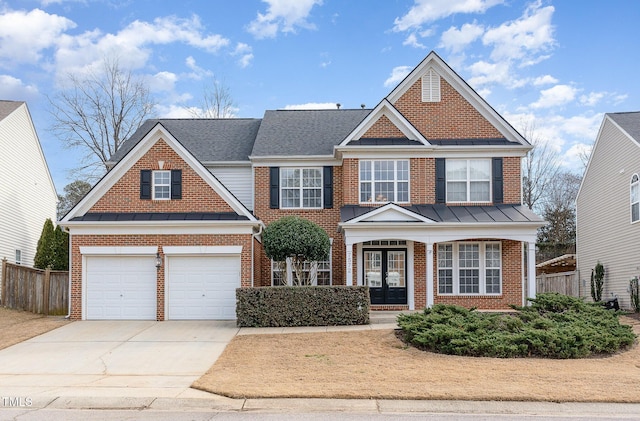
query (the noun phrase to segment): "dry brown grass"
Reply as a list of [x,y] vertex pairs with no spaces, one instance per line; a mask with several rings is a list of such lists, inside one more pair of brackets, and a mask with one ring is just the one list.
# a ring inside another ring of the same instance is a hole
[[[573,360],[476,358],[451,356],[425,352],[404,345],[391,330],[373,330],[329,333],[251,335],[235,337],[218,360],[207,373],[193,384],[195,388],[235,398],[272,398],[281,397],[326,398],[429,399],[495,400],[585,402],[640,402],[640,346],[636,345],[630,350],[608,357]],[[633,324],[636,334],[640,334],[640,321],[624,317],[623,322]]]
[[45,316],[28,312],[4,308],[0,306],[0,349],[3,349],[62,326],[70,322],[60,316]]

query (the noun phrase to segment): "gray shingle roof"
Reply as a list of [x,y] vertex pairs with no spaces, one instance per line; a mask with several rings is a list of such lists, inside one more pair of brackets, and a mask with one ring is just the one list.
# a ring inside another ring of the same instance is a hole
[[18,101],[0,100],[0,120],[3,120],[5,118],[19,107],[25,102],[21,101]]
[[73,218],[72,221],[90,221],[94,222],[117,221],[127,221],[131,222],[150,221],[231,221],[248,220],[248,217],[231,212],[211,213],[204,213],[200,212],[198,213],[88,213],[84,215]]
[[157,123],[161,123],[175,138],[201,162],[220,161],[248,161],[261,121],[260,119],[152,119],[146,121],[121,147],[111,158],[111,162],[117,162],[129,152]]
[[[527,222],[544,222],[541,218],[526,207],[527,206],[510,204],[487,206],[449,206],[442,204],[425,204],[423,205],[401,206],[406,209],[436,222],[449,223],[482,223]],[[346,222],[357,217],[376,209],[369,206],[363,206],[350,205],[344,206],[340,209],[341,221]]]
[[640,143],[640,112],[622,112],[620,113],[607,113],[606,115],[610,117],[614,121],[624,130],[631,136],[634,138],[636,142]]
[[334,110],[278,110],[266,111],[256,139],[252,153],[252,156],[333,155],[333,147],[342,142],[351,131],[370,113],[370,109],[338,109]]

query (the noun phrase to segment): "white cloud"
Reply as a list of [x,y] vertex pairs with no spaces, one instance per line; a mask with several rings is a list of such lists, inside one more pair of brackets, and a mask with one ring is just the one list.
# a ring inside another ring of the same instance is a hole
[[64,17],[53,14],[49,14],[39,9],[35,9],[28,12],[22,11],[7,11],[0,13],[0,66],[5,68],[14,64],[25,63],[37,63],[41,58],[43,50],[54,47],[62,33],[77,26],[74,22]]
[[461,28],[451,27],[449,29],[442,33],[440,46],[446,48],[454,53],[458,53],[481,36],[484,32],[484,27],[475,23],[471,24],[463,24]]
[[284,108],[286,110],[310,110],[331,109],[337,109],[337,105],[333,102],[319,103],[315,103],[311,103],[286,105]]
[[506,22],[495,28],[488,29],[482,38],[483,44],[492,47],[491,58],[495,61],[512,61],[519,60],[521,64],[531,65],[547,57],[538,55],[549,50],[555,45],[554,30],[551,20],[555,10],[553,6],[542,7],[540,0],[529,5],[521,17],[513,21]]
[[391,75],[386,79],[384,83],[384,87],[388,88],[396,85],[402,81],[411,71],[413,68],[410,66],[399,66],[392,69]]
[[567,150],[562,161],[562,165],[566,168],[577,172],[582,173],[586,167],[587,162],[585,162],[590,155],[593,147],[593,143],[588,144],[584,143],[576,142]]
[[203,78],[213,76],[214,73],[212,71],[202,68],[196,64],[196,60],[192,56],[188,56],[185,60],[185,65],[192,71],[186,75],[189,78],[195,80],[202,80]]
[[394,31],[400,32],[419,28],[423,25],[454,14],[463,13],[483,13],[490,8],[504,2],[503,0],[416,0],[411,9],[405,15],[394,20]]
[[561,84],[545,90],[540,91],[540,96],[538,100],[530,105],[533,108],[550,108],[564,105],[574,100],[577,92],[577,89],[571,86]]
[[149,80],[150,90],[156,92],[163,91],[172,92],[178,79],[178,76],[174,73],[165,71],[161,71],[152,76]]
[[535,86],[540,86],[545,85],[554,84],[558,83],[558,80],[550,75],[543,75],[545,76],[541,76],[534,79],[533,84]]
[[590,93],[586,95],[582,95],[580,98],[580,103],[583,105],[589,106],[593,106],[595,105],[603,99],[607,94],[606,92],[590,92]]
[[156,113],[159,118],[190,118],[194,116],[190,111],[190,109],[179,105],[172,104],[170,105],[160,105],[156,106]]
[[402,45],[409,46],[416,48],[426,49],[426,46],[418,41],[415,33],[412,33],[407,36],[407,38],[403,41]]
[[115,34],[104,34],[96,30],[73,36],[64,34],[59,37],[59,48],[56,54],[59,74],[82,72],[102,61],[105,56],[117,56],[121,65],[127,68],[135,69],[143,67],[147,62],[151,54],[150,48],[154,45],[162,44],[181,43],[212,53],[216,52],[229,44],[229,40],[217,34],[210,35],[206,34],[198,17],[194,16],[189,19],[182,19],[174,17],[165,17],[157,18],[152,22],[134,21],[122,30]]
[[484,61],[479,61],[468,67],[472,75],[468,81],[471,86],[478,87],[478,89],[484,85],[498,84],[503,85],[509,88],[516,88],[524,86],[526,83],[526,79],[520,79],[511,73],[511,68],[508,62],[491,63]]
[[36,86],[32,85],[25,85],[21,80],[9,75],[0,75],[0,98],[7,100],[26,101],[35,99],[38,95],[38,90]]
[[279,31],[284,33],[295,32],[297,27],[308,29],[315,29],[315,25],[306,21],[314,5],[322,5],[322,0],[263,0],[268,6],[267,13],[263,14],[258,12],[256,18],[247,27],[247,31],[259,39],[275,37]]
[[241,68],[245,68],[249,66],[254,57],[252,51],[252,47],[247,44],[243,43],[238,43],[232,55],[235,56],[240,56],[238,63]]

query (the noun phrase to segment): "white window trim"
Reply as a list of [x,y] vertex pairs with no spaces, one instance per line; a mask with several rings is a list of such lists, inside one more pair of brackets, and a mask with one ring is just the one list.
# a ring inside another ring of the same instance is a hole
[[[279,202],[280,209],[323,209],[324,199],[324,176],[322,167],[281,167],[279,171],[279,194],[280,204]],[[287,187],[283,187],[282,179],[282,173],[286,170],[300,170],[300,186],[296,188]],[[320,187],[306,188],[304,187],[304,170],[317,170],[320,174]],[[303,206],[304,202],[304,190],[315,190],[320,189],[320,205],[316,207],[307,207]],[[288,190],[293,190],[298,189],[300,193],[300,206],[284,206],[283,201],[284,197],[283,193],[283,189]]]
[[[437,287],[437,294],[443,296],[501,296],[503,293],[504,282],[503,275],[502,244],[498,241],[485,241],[479,242],[465,241],[467,242],[439,243],[452,245],[453,259],[453,293],[440,293],[440,284],[439,269],[441,269],[439,259],[436,259],[437,269],[436,267]],[[460,268],[459,261],[459,244],[479,244],[479,293],[460,293],[460,282],[459,275]],[[486,267],[486,244],[498,244],[500,253],[500,293],[486,293],[486,269],[496,269]],[[451,269],[448,267],[442,267],[442,269]]]
[[[450,180],[447,176],[445,181],[446,185],[446,203],[490,203],[492,200],[492,190],[493,192],[491,169],[491,159],[479,158],[458,159],[457,157],[452,159],[447,159],[446,162],[457,161],[466,161],[466,200],[462,201],[457,201],[449,200],[448,195],[449,188],[448,187],[449,182],[461,182],[465,180]],[[471,200],[471,170],[470,161],[485,161],[489,163],[490,174],[488,180],[472,180],[477,181],[489,182],[488,196],[487,200]]]
[[[359,160],[358,173],[359,182],[358,185],[358,197],[359,203],[366,203],[383,204],[391,202],[396,203],[410,203],[411,199],[411,182],[410,165],[411,163],[409,159],[378,159],[376,160]],[[375,177],[374,162],[390,161],[394,163],[393,173],[394,197],[393,199],[380,201],[376,200],[377,193],[375,191],[375,182],[388,182],[391,180],[376,180]],[[407,180],[397,180],[397,162],[407,162]],[[371,180],[361,180],[361,167],[363,162],[367,162],[371,163]],[[407,183],[407,201],[402,201],[396,200],[398,195],[398,182]],[[371,186],[371,201],[362,201],[362,183],[369,183]]]
[[[286,261],[285,277],[286,275],[287,286],[293,286],[293,278],[294,276],[290,258],[287,258]],[[328,259],[329,265],[329,285],[333,285],[333,280],[332,276],[333,272],[332,251],[332,244],[330,247]],[[312,274],[312,285],[317,287],[317,274],[318,262],[312,262],[311,272]],[[274,281],[275,267],[276,261],[270,259],[271,286],[274,286]],[[331,243],[333,243],[333,239],[330,239]]]
[[[171,170],[153,170],[152,173],[152,196],[153,200],[159,200],[157,201],[167,200],[171,200]],[[156,197],[156,187],[160,187],[163,186],[167,186],[169,191],[169,197],[161,197],[163,198]],[[168,178],[168,184],[156,184],[156,174],[160,173],[167,173],[169,177]]]
[[[640,182],[640,178],[636,172],[631,178],[630,191],[630,220],[632,224],[636,223],[640,221],[640,217],[634,221],[633,217],[633,206],[636,205],[640,208]],[[633,201],[633,191],[634,187],[636,190],[636,202]],[[640,210],[639,208],[639,217],[640,215]]]

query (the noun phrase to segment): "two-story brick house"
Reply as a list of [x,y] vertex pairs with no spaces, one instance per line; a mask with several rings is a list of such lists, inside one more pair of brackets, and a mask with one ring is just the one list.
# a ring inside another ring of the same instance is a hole
[[260,241],[263,227],[285,215],[299,215],[319,224],[333,241],[328,260],[307,265],[317,285],[369,285],[373,309],[416,309],[442,302],[488,309],[505,309],[535,294],[535,262],[534,255],[536,231],[543,221],[521,204],[520,160],[532,146],[474,91],[433,51],[386,97],[373,109],[344,110],[267,111],[261,119],[164,119],[147,121],[113,158],[113,168],[61,222],[71,232],[71,318],[207,319],[235,317],[235,287],[291,284],[292,275],[265,256]]

